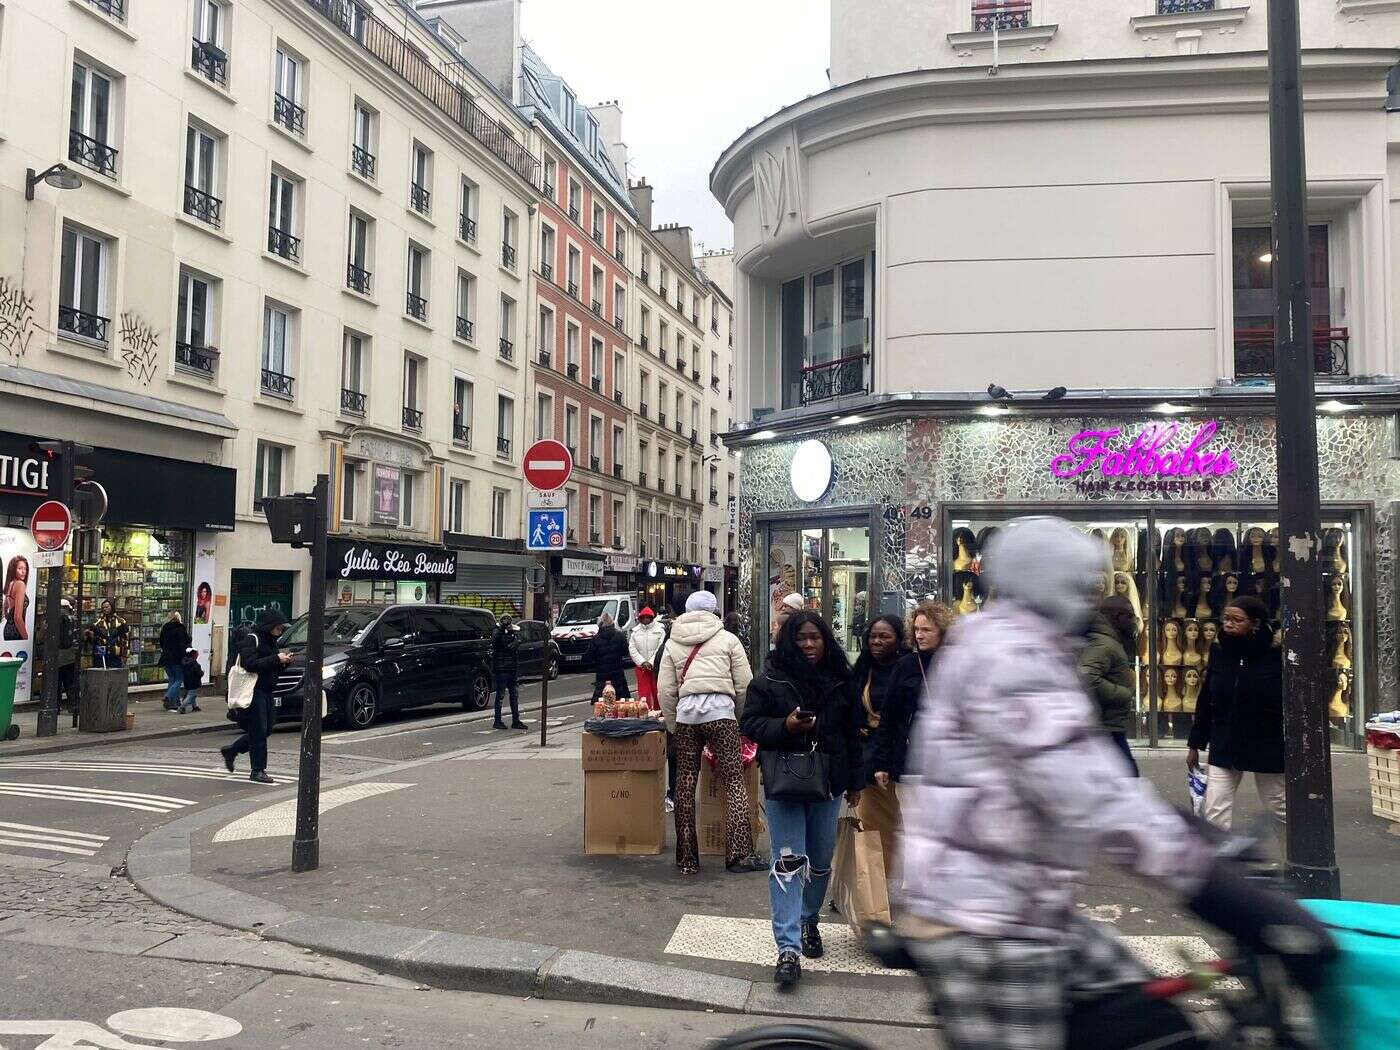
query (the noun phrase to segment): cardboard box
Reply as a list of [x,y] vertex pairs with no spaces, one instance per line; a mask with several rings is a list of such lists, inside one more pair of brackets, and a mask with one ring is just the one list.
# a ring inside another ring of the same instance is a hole
[[586,771],[652,770],[665,768],[666,756],[666,737],[664,732],[656,731],[628,737],[613,738],[584,733],[582,739],[582,768]]
[[665,752],[663,743],[661,766],[652,770],[586,770],[584,774],[584,854],[589,855],[658,855],[665,849],[665,821],[664,802],[666,789]]
[[[702,759],[699,785],[697,827],[700,855],[705,856],[722,856],[725,852],[725,817],[727,802],[727,792],[716,778],[709,764]],[[750,822],[755,848],[761,851],[766,829],[762,806],[763,798],[757,761],[745,768],[745,779],[749,800]]]

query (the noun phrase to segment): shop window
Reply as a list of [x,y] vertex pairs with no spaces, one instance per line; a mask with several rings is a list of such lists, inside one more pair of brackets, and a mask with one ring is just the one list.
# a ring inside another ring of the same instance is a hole
[[828,622],[839,643],[852,663],[859,654],[862,636],[870,614],[871,556],[869,528],[863,525],[802,528],[772,527],[768,532],[764,561],[768,598],[763,631],[769,631],[772,615],[780,609],[783,598],[794,592],[802,596],[806,608],[819,612]]
[[281,446],[265,441],[258,441],[256,449],[255,480],[253,508],[255,512],[261,512],[264,499],[283,495],[283,478],[287,473],[289,451]]

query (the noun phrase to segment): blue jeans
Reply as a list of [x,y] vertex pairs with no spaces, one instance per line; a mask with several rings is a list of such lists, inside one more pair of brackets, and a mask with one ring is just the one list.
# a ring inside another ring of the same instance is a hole
[[181,705],[181,698],[183,694],[183,668],[181,662],[163,664],[167,679],[167,687],[164,697],[164,707],[177,710]]
[[502,719],[502,703],[504,695],[508,693],[511,713],[513,723],[519,721],[518,700],[518,675],[517,671],[503,672],[497,671],[494,676],[495,696],[495,722],[500,723]]
[[838,820],[843,800],[839,798],[819,803],[796,803],[766,798],[765,806],[774,863],[770,871],[770,903],[775,941],[779,952],[800,950],[800,929],[802,922],[816,922],[825,898],[829,882]]

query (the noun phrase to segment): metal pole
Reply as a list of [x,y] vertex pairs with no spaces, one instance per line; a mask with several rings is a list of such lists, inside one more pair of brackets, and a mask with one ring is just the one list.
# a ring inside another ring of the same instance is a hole
[[1320,488],[1315,411],[1314,354],[1309,300],[1307,202],[1298,6],[1296,0],[1270,0],[1268,7],[1268,44],[1270,79],[1270,137],[1275,307],[1276,404],[1283,646],[1283,699],[1286,789],[1286,871],[1297,889],[1311,897],[1336,898],[1341,894],[1335,853],[1330,746],[1326,691],[1325,612],[1320,562]]
[[[48,568],[45,602],[44,670],[41,704],[37,719],[36,736],[43,737],[57,735],[59,707],[59,677],[58,666],[61,648],[61,599],[63,568]],[[75,471],[76,444],[70,440],[59,441],[57,469],[50,472],[48,496],[72,510]]]
[[325,575],[327,538],[328,476],[320,473],[317,477],[311,500],[312,525],[311,566],[305,677],[303,683],[303,710],[295,836],[293,841],[292,872],[314,871],[319,865],[319,804],[322,715],[322,667],[324,651]]
[[[547,641],[546,652],[546,662],[541,684],[540,731],[540,748],[547,747],[549,679],[549,664],[552,647]],[[550,571],[550,555],[546,553],[542,557],[544,572],[546,622],[550,630],[549,639],[552,640],[552,623],[548,621],[552,611],[552,575]]]

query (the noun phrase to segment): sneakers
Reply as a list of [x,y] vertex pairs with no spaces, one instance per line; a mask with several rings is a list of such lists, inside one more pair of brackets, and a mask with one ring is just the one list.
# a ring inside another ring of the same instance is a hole
[[805,957],[813,959],[821,957],[825,951],[817,922],[803,922],[801,928],[801,943],[802,953]]
[[500,720],[496,720],[493,724],[492,729],[497,730],[506,730],[507,727],[506,723]]
[[755,853],[725,865],[730,873],[738,873],[765,872],[769,870],[769,863],[760,855]]
[[228,773],[233,773],[236,756],[236,753],[230,744],[219,749]]
[[525,730],[529,729],[529,725],[518,719],[516,719],[511,723],[510,728],[514,730]]
[[257,771],[250,774],[250,781],[263,784],[272,784],[277,783],[264,771]]
[[774,980],[779,990],[786,991],[793,989],[801,978],[801,967],[797,954],[790,951],[785,951],[779,954],[775,969]]

